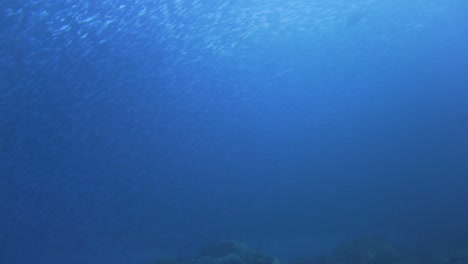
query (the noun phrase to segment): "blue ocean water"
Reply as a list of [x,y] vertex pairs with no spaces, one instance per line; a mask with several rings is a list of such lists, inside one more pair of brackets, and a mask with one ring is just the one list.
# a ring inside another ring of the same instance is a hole
[[444,1],[434,0],[257,0],[253,1],[177,0],[69,0],[29,1],[3,0],[0,4],[0,263],[150,263],[163,256],[192,256],[206,243],[226,239],[240,240],[288,263],[327,254],[342,242],[368,236],[383,236],[423,260],[468,244],[468,2],[461,0]]

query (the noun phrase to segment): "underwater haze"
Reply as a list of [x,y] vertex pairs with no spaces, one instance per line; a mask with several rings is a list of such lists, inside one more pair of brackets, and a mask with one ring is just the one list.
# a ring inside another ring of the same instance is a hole
[[[159,257],[191,257],[206,244],[228,239],[241,241],[287,263],[314,263],[311,259],[329,254],[342,243],[365,237],[383,237],[417,259],[430,259],[468,244],[468,2],[463,0],[223,0],[28,0],[2,0],[0,4],[0,264],[44,263],[51,264],[138,263],[153,264]],[[448,260],[445,264],[465,263]]]

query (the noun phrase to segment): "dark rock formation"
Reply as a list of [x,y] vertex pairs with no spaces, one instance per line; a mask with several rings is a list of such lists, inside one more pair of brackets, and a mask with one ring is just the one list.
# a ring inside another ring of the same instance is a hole
[[199,254],[193,258],[189,259],[182,259],[176,260],[162,259],[156,262],[156,264],[279,264],[278,260],[272,257],[265,255],[259,251],[237,241],[227,240],[225,241],[221,241],[210,245],[201,250]]

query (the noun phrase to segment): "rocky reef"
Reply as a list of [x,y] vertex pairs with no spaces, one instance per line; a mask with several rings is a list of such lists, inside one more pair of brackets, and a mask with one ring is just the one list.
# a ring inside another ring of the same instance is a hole
[[331,258],[333,263],[340,264],[395,264],[400,262],[401,256],[396,247],[391,243],[382,238],[374,237],[374,238],[355,240],[344,244],[335,250]]
[[465,246],[460,248],[451,253],[444,256],[439,259],[438,264],[468,264],[468,245]]
[[[288,264],[468,264],[468,245],[456,248],[448,253],[442,254],[435,252],[426,252],[422,255],[418,254],[411,254],[406,249],[403,254],[401,249],[386,239],[379,237],[367,237],[346,242],[338,246],[327,255],[321,256],[312,256],[308,259],[302,259],[294,261],[289,261]],[[280,264],[279,260],[247,245],[238,241],[230,240],[226,240],[211,244],[201,249],[194,257],[174,259],[166,258],[157,260],[154,264]]]
[[186,259],[160,259],[154,263],[157,264],[280,264],[279,260],[273,257],[268,256],[259,251],[248,246],[240,242],[232,240],[225,240],[209,245],[201,250],[195,257]]
[[331,255],[317,257],[306,260],[295,261],[293,264],[400,264],[405,262],[402,259],[401,254],[395,245],[384,239],[379,237],[373,237],[369,238],[357,239],[342,244],[332,251]]

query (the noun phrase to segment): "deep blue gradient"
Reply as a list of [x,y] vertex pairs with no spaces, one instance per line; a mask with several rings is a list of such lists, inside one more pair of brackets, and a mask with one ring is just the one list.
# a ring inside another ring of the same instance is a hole
[[254,1],[172,0],[66,0],[30,1],[2,0],[0,10],[0,263],[148,263],[160,256],[190,255],[210,241],[237,238],[285,261],[324,254],[340,242],[367,235],[385,235],[411,251],[436,252],[468,242],[468,6],[467,1],[349,0],[258,0]]

